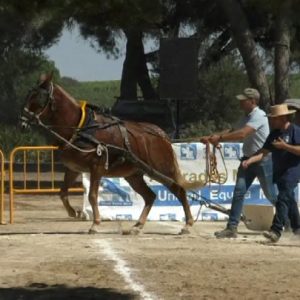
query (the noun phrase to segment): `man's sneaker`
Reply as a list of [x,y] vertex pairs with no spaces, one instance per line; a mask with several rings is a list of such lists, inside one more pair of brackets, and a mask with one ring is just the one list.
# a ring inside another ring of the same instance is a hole
[[215,232],[216,239],[217,238],[219,239],[224,238],[236,238],[237,236],[237,228],[235,227],[228,227],[224,229],[225,230]]
[[263,232],[263,236],[269,240],[270,241],[274,243],[278,242],[279,238],[280,240],[280,235],[275,232],[271,230],[272,231],[265,231]]
[[298,228],[293,231],[294,235],[299,236],[300,238],[300,228]]

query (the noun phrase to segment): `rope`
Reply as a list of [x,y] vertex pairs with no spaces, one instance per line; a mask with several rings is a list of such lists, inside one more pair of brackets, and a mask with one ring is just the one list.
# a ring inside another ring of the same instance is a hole
[[[223,154],[221,150],[221,146],[220,145],[216,146],[213,146],[213,151],[211,152],[210,148],[210,144],[206,144],[206,183],[218,183],[219,185],[223,184],[227,181],[228,173]],[[222,162],[225,169],[225,175],[223,179],[219,172],[217,167],[216,150],[218,150],[222,159]]]

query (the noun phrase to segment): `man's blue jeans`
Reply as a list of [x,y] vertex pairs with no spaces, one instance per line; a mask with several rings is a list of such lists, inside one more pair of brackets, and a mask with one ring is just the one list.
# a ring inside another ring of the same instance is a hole
[[230,227],[236,227],[239,223],[243,207],[244,197],[256,177],[257,177],[260,183],[262,189],[267,199],[274,205],[275,205],[277,198],[275,187],[273,183],[273,170],[272,159],[269,157],[265,157],[262,161],[252,164],[246,169],[245,169],[240,165],[238,169],[236,183],[233,195],[232,202],[229,219],[227,226]]
[[286,218],[287,214],[290,220],[290,225],[294,232],[300,229],[300,217],[297,203],[295,199],[295,193],[294,191],[298,183],[297,181],[292,182],[281,179],[277,183],[278,191],[279,191],[278,195],[278,199],[276,203],[276,211],[271,228],[271,230],[276,232],[280,237],[282,229],[285,224]]

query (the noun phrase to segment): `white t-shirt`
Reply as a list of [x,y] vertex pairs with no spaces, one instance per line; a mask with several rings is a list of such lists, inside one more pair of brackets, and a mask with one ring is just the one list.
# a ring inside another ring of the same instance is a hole
[[256,152],[262,148],[270,131],[268,119],[266,113],[258,107],[255,107],[242,121],[240,125],[240,129],[241,127],[248,126],[256,130],[252,134],[246,137],[243,142],[243,152],[244,156],[249,157],[256,153]]

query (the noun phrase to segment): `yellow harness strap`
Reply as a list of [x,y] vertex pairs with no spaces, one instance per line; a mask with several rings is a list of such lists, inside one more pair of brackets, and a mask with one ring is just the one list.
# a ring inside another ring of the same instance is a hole
[[87,101],[82,100],[80,101],[79,101],[81,109],[81,117],[80,121],[78,125],[78,128],[81,128],[83,125],[86,118],[86,110],[85,110],[87,103]]

